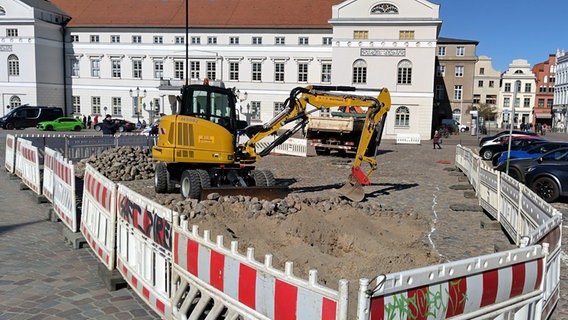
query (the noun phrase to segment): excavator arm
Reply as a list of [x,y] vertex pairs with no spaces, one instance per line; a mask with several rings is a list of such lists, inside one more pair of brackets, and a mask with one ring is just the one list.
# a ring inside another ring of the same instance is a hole
[[[323,86],[309,86],[307,87],[299,87],[292,90],[283,110],[268,122],[262,125],[248,127],[244,130],[249,140],[239,146],[239,162],[244,163],[254,163],[264,156],[269,154],[275,147],[283,143],[295,133],[306,126],[308,122],[308,115],[316,111],[337,107],[354,107],[367,108],[364,126],[358,146],[350,177],[347,182],[338,192],[354,201],[361,201],[364,197],[362,186],[370,184],[369,176],[377,169],[377,162],[374,157],[367,156],[366,152],[373,136],[380,143],[385,117],[391,106],[390,95],[387,89],[360,89],[353,87]],[[255,144],[264,138],[276,132],[290,122],[296,122],[291,128],[287,130],[260,152],[256,153]],[[350,94],[355,91],[379,91],[378,97]],[[363,162],[369,163],[370,170],[366,173],[362,171],[361,166]],[[316,108],[308,112],[307,108],[310,105]]]

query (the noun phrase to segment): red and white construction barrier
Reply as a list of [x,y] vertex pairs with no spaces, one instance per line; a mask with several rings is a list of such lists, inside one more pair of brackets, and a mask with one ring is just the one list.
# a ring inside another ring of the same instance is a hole
[[85,169],[81,219],[81,231],[90,246],[104,265],[111,271],[115,268],[116,238],[116,210],[117,188],[116,184],[99,173],[88,163]]
[[79,232],[79,223],[77,214],[75,180],[74,171],[74,167],[71,161],[69,161],[60,154],[55,157],[53,176],[53,203],[54,211],[62,222],[73,232]]
[[[542,289],[546,260],[546,249],[539,246],[532,246],[470,259],[398,273],[384,275],[377,278],[378,285],[370,297],[368,305],[359,305],[359,319],[443,319],[454,317],[471,318],[480,318],[525,319],[539,319],[542,306],[539,302],[543,294]],[[369,282],[361,281],[360,294],[360,303],[367,294]]]
[[15,172],[17,176],[21,178],[22,182],[38,195],[41,195],[41,181],[38,148],[33,146],[31,142],[21,138],[17,138],[16,165]]
[[5,154],[5,163],[4,165],[6,169],[9,173],[14,173],[15,166],[16,144],[16,138],[13,134],[8,134],[6,137]]
[[172,211],[140,195],[123,185],[119,185],[118,189],[117,212],[117,269],[138,295],[146,301],[149,306],[163,317],[169,317],[171,310],[170,292],[171,288],[172,238]]
[[[240,310],[239,314],[246,318],[251,317],[257,319],[344,319],[346,312],[346,282],[342,285],[344,296],[343,300],[338,292],[317,284],[317,271],[311,270],[309,283],[293,276],[292,263],[287,262],[285,273],[273,268],[271,264],[272,256],[267,254],[264,265],[254,259],[254,250],[250,248],[246,257],[238,253],[238,242],[232,241],[230,250],[223,247],[223,238],[219,236],[216,243],[210,242],[208,230],[204,232],[204,237],[199,237],[197,225],[189,232],[187,220],[182,220],[181,225],[174,225],[174,278],[184,278],[183,284],[196,282],[215,293],[216,296],[228,298],[233,302],[232,307]],[[183,319],[190,316],[185,309],[192,304],[191,299],[187,300],[188,295],[183,292],[184,288],[180,285],[182,292],[176,291],[173,298],[174,318]]]
[[53,202],[53,177],[57,155],[61,155],[58,152],[45,146],[44,164],[43,171],[43,175],[42,194],[51,202]]

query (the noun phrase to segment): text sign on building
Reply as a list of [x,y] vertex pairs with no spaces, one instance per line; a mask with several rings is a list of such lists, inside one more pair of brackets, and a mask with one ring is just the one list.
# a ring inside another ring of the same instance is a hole
[[368,49],[362,48],[360,54],[362,56],[405,56],[407,50],[403,49]]
[[12,45],[0,45],[0,52],[10,52],[14,51],[12,49]]

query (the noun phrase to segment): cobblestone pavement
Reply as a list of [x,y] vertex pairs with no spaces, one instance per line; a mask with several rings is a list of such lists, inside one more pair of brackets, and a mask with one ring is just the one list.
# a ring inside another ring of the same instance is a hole
[[[61,233],[61,223],[46,221],[48,205],[37,204],[31,192],[19,190],[19,180],[8,180],[5,173],[0,182],[0,319],[154,319],[158,316],[130,289],[108,292],[97,274],[98,259],[87,249],[73,249],[65,242]],[[480,223],[491,221],[480,209],[463,174],[455,171],[455,147],[458,143],[476,149],[476,137],[462,134],[444,140],[441,151],[432,149],[431,141],[423,141],[421,145],[397,145],[391,140],[383,141],[378,159],[379,165],[377,173],[372,176],[373,185],[365,188],[367,195],[366,201],[374,201],[396,212],[408,212],[429,217],[433,223],[427,242],[446,260],[451,261],[494,252],[495,248],[506,249],[510,247],[510,243],[500,229],[482,228]],[[259,162],[258,167],[271,169],[278,180],[290,182],[292,191],[315,196],[325,195],[341,185],[349,173],[351,158],[336,156],[299,158],[284,156],[269,156]],[[568,319],[567,276],[566,263],[563,259],[561,274],[561,299],[552,319]],[[6,131],[0,131],[0,157],[3,165]],[[553,204],[564,214],[568,214],[568,204],[561,202]],[[557,134],[544,137],[552,140],[568,140],[568,136]],[[563,243],[567,243],[567,235],[563,233]]]

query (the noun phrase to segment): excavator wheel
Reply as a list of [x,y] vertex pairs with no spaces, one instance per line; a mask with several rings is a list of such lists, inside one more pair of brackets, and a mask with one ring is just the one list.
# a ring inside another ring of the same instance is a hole
[[156,194],[157,193],[164,193],[168,192],[169,176],[169,174],[167,170],[166,164],[159,162],[155,164],[154,184]]
[[181,194],[184,198],[199,199],[201,194],[201,182],[199,173],[195,170],[191,170],[187,169],[189,170],[184,170],[181,176],[180,187]]
[[267,185],[267,180],[265,175],[263,171],[259,170],[251,170],[251,173],[255,183],[255,186],[262,187],[268,186]]
[[268,170],[263,170],[261,171],[265,177],[266,181],[266,186],[271,187],[276,185],[276,180],[272,172]]
[[211,182],[209,174],[206,170],[200,169],[198,169],[196,170],[199,176],[200,180],[201,188],[203,189],[212,187],[211,186]]

